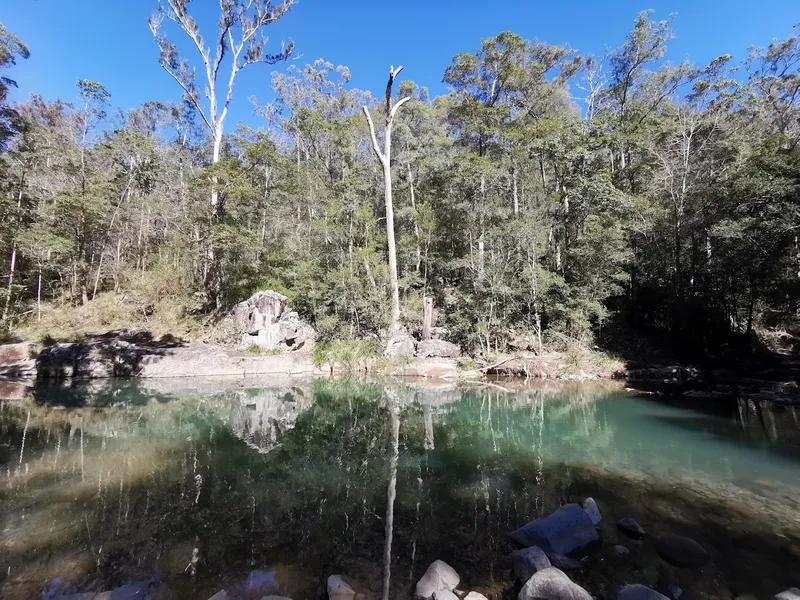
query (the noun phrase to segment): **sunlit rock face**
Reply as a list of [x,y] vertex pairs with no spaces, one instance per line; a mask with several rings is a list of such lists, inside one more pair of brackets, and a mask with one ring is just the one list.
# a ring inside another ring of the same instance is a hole
[[265,351],[293,351],[311,348],[314,340],[314,331],[312,327],[301,320],[297,312],[287,309],[288,297],[270,290],[255,293],[247,300],[236,305],[233,311],[241,336],[240,344],[244,348],[255,346]]

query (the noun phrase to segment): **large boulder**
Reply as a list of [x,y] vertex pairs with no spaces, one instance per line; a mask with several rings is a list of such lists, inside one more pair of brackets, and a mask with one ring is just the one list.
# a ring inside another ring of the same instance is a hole
[[516,551],[512,553],[512,558],[514,574],[517,580],[521,582],[527,582],[533,574],[541,570],[552,566],[550,561],[542,549],[533,545],[532,547]]
[[461,357],[461,350],[459,346],[448,341],[435,339],[420,341],[417,345],[417,349],[416,353],[418,357],[423,358],[433,357],[456,358]]
[[800,588],[792,587],[774,596],[774,600],[800,600]]
[[510,536],[514,542],[523,547],[539,546],[548,556],[560,554],[568,555],[594,544],[598,543],[600,539],[591,518],[583,508],[576,504],[567,504],[543,519],[536,520],[513,532]]
[[404,327],[397,327],[389,331],[386,340],[386,346],[384,352],[384,356],[388,358],[411,358],[415,356],[416,348],[416,342],[414,339]]
[[236,305],[232,311],[240,334],[240,345],[244,348],[255,346],[265,351],[294,351],[302,349],[309,349],[313,345],[315,332],[312,327],[300,319],[298,313],[288,309],[288,297],[270,290],[255,293],[247,300]]
[[416,597],[420,599],[427,600],[433,598],[434,594],[439,591],[444,590],[453,592],[460,580],[458,573],[448,564],[440,560],[435,560],[428,568],[423,576],[416,585]]
[[524,585],[518,596],[518,600],[592,600],[592,596],[584,589],[570,580],[568,576],[554,566],[536,572]]

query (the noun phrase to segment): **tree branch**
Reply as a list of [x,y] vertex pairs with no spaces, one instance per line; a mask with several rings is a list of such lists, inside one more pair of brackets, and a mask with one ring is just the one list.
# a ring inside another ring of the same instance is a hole
[[385,164],[385,159],[380,149],[372,119],[369,113],[368,107],[364,106],[363,109],[367,119],[369,127],[373,149],[382,164]]
[[180,86],[184,91],[187,97],[196,108],[206,126],[213,132],[214,129],[205,114],[194,92],[164,63],[160,63],[162,67]]

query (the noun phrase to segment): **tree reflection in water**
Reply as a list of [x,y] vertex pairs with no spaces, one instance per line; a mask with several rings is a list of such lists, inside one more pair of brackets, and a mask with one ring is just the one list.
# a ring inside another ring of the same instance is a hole
[[[795,551],[774,552],[771,533],[800,536],[795,492],[800,486],[795,464],[776,447],[761,455],[763,444],[788,435],[785,414],[758,415],[748,404],[721,419],[628,396],[618,386],[542,385],[512,390],[489,386],[370,385],[347,381],[321,381],[306,387],[259,387],[185,392],[160,388],[154,400],[142,402],[148,391],[105,393],[102,407],[93,405],[91,395],[73,409],[34,403],[4,403],[0,412],[0,500],[4,509],[0,548],[6,578],[0,584],[0,597],[29,597],[40,592],[46,580],[63,576],[81,589],[104,589],[157,574],[176,595],[199,597],[240,581],[255,567],[273,573],[277,588],[294,597],[319,597],[326,577],[335,572],[354,577],[365,589],[384,598],[405,598],[429,563],[440,558],[452,564],[474,589],[510,594],[506,534],[528,520],[546,514],[564,502],[595,495],[613,528],[614,517],[645,515],[655,532],[678,526],[719,550],[718,572],[694,581],[667,569],[672,581],[688,590],[771,592],[761,580],[777,579]],[[664,569],[645,547],[625,564],[602,558],[579,580],[596,594],[626,577],[658,579]],[[732,554],[745,538],[748,554]],[[744,478],[755,471],[768,485]],[[699,436],[694,428],[715,432],[715,437]]]

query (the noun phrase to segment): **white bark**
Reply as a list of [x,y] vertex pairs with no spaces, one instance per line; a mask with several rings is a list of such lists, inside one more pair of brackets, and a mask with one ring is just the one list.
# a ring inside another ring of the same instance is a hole
[[392,108],[391,103],[391,89],[396,76],[401,72],[403,67],[396,69],[390,69],[390,75],[386,90],[386,97],[385,112],[386,118],[383,143],[383,149],[381,149],[370,113],[366,105],[363,109],[368,122],[373,149],[383,168],[385,206],[386,214],[388,257],[390,276],[391,298],[391,314],[390,329],[394,329],[399,326],[400,320],[399,289],[398,279],[392,191],[391,160],[391,135],[393,121],[397,111],[409,98],[400,99]]

